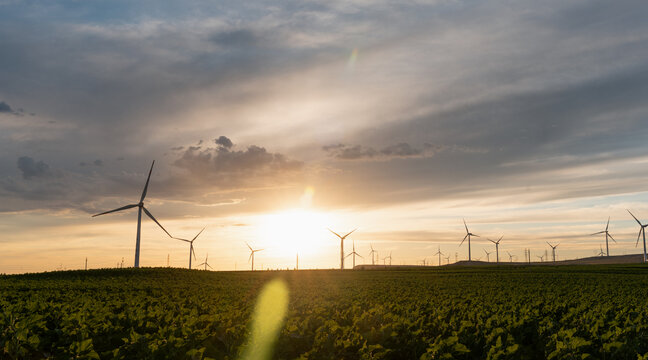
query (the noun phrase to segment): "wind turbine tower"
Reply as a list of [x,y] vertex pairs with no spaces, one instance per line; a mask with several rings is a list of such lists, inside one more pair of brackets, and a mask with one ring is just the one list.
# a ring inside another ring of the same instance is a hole
[[370,250],[370,255],[372,259],[372,265],[375,265],[375,257],[377,253],[373,248],[372,244],[370,244],[371,252]]
[[[249,263],[251,260],[251,270],[254,271],[254,254],[259,251],[261,251],[264,249],[253,249],[250,245],[246,243],[251,252],[248,261]],[[263,266],[262,267],[263,269]]]
[[85,259],[85,270],[87,270],[87,256]]
[[344,268],[344,257],[345,259],[344,250],[344,242],[345,238],[355,231],[357,230],[357,228],[343,236],[341,236],[330,229],[328,229],[329,231],[335,235],[340,238],[340,269],[343,270]]
[[171,238],[178,240],[190,243],[189,260],[189,269],[193,268],[192,267],[192,254],[195,261],[196,257],[193,245],[194,242],[198,237],[205,229],[204,227],[192,240],[185,239],[173,237]]
[[438,251],[433,255],[438,255],[438,263],[440,267],[441,265],[441,256],[443,255],[440,251],[440,246],[438,246]]
[[363,258],[362,256],[358,254],[355,250],[354,240],[353,239],[352,246],[352,252],[345,257],[352,256],[353,260],[353,269],[355,269],[355,263],[356,265],[355,257],[358,256],[361,258]]
[[129,209],[136,207],[138,207],[138,217],[137,228],[136,243],[135,254],[134,267],[137,268],[139,267],[140,250],[140,242],[141,224],[142,210],[150,218],[170,237],[172,237],[170,234],[155,218],[144,206],[144,200],[147,194],[147,191],[152,171],[155,161],[153,161],[146,181],[145,186],[140,199],[139,203],[127,205],[113,210],[108,211],[93,215],[93,217]]
[[499,263],[499,244],[503,237],[502,235],[497,241],[495,241],[491,239],[488,238],[488,240],[495,244],[496,248],[496,263]]
[[616,244],[616,241],[609,232],[608,230],[609,226],[610,218],[609,216],[608,219],[605,230],[590,234],[590,236],[601,234],[605,234],[606,246],[606,256],[609,256],[609,251],[608,238],[612,239]]
[[472,236],[476,237],[480,237],[478,235],[474,234],[469,231],[466,223],[464,218],[464,220],[463,220],[465,227],[466,231],[466,235],[465,236],[460,244],[460,247],[467,238],[468,240],[468,261],[471,261],[471,238]]
[[556,244],[555,246],[551,244],[548,241],[547,243],[552,249],[552,259],[555,264],[556,260],[556,256],[555,251],[557,246],[561,244]]
[[213,270],[213,269],[208,263],[208,252],[205,259],[206,260],[202,263],[197,265],[198,266],[203,266],[204,264],[204,270],[206,271],[208,267]]

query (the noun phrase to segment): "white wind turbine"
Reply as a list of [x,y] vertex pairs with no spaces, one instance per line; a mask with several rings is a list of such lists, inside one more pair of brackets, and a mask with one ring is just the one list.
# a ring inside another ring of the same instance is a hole
[[643,255],[643,260],[644,264],[647,261],[646,246],[645,228],[648,227],[648,224],[643,224],[628,210],[627,210],[630,214],[636,221],[639,224],[640,228],[639,233],[637,238],[636,247],[638,244],[639,239],[643,234],[643,246],[644,250]]
[[370,246],[371,250],[369,254],[371,256],[372,260],[372,265],[375,265],[375,257],[377,253],[374,249],[371,243]]
[[606,249],[607,255],[605,256],[609,256],[609,251],[608,238],[613,240],[616,244],[616,241],[609,232],[608,230],[609,226],[610,218],[609,216],[606,226],[606,227],[604,231],[597,232],[589,235],[591,236],[601,234],[605,234],[606,245]]
[[490,260],[489,256],[492,252],[493,251],[489,252],[484,249],[484,251],[487,257],[487,262],[490,262]]
[[440,251],[440,246],[438,246],[438,251],[434,254],[432,255],[438,255],[439,266],[441,266],[441,256],[443,255]]
[[141,224],[142,210],[150,218],[170,237],[172,237],[170,234],[155,218],[144,206],[144,200],[147,194],[147,191],[152,171],[155,161],[153,161],[139,202],[140,203],[127,205],[113,210],[108,211],[93,215],[91,216],[93,217],[129,209],[136,207],[138,207],[138,215],[137,230],[136,243],[135,254],[134,267],[137,268],[139,267],[140,250],[140,242]]
[[557,247],[558,246],[561,244],[556,244],[555,246],[551,244],[548,241],[547,243],[552,249],[552,258],[553,262],[556,262],[556,258],[555,251]]
[[204,262],[200,264],[196,265],[199,266],[203,266],[204,264],[204,270],[206,271],[208,267],[213,270],[213,269],[208,263],[208,254],[207,254]]
[[602,247],[600,244],[600,252],[596,255],[599,256],[604,256],[606,255],[604,251],[603,252]]
[[499,244],[503,237],[502,235],[497,241],[495,241],[491,239],[487,238],[490,241],[495,244],[496,248],[496,263],[499,263]]
[[354,241],[353,239],[352,246],[352,252],[348,254],[345,258],[352,255],[353,257],[353,268],[355,268],[355,257],[358,256],[364,259],[361,255],[356,252],[355,249]]
[[345,238],[355,231],[357,230],[357,228],[343,236],[341,236],[330,229],[328,229],[329,231],[335,235],[340,238],[340,269],[343,270],[344,268],[344,257],[345,259],[344,250],[344,242]]
[[253,272],[254,270],[254,256],[255,252],[261,251],[265,249],[253,249],[250,245],[246,243],[246,244],[250,250],[251,251],[250,256],[248,260],[249,263],[251,259],[251,268]]
[[192,254],[195,261],[196,257],[194,249],[193,244],[193,243],[197,238],[205,229],[204,227],[192,240],[190,240],[179,238],[173,237],[173,239],[174,239],[190,243],[189,260],[189,269],[193,268],[192,267]]
[[466,239],[467,237],[468,241],[468,261],[471,261],[471,236],[478,237],[480,237],[478,235],[474,234],[469,231],[466,223],[464,218],[464,220],[463,221],[465,226],[466,232],[466,236],[465,236],[460,244],[460,247]]

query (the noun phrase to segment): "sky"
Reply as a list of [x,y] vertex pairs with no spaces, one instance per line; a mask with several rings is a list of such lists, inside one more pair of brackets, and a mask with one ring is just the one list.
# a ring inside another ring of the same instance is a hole
[[[247,245],[264,250],[255,254],[256,268],[293,268],[299,251],[301,268],[339,268],[339,241],[326,228],[343,234],[357,228],[344,245],[349,253],[354,239],[360,263],[368,263],[371,244],[381,259],[392,252],[392,264],[414,264],[426,259],[437,265],[437,248],[453,261],[468,257],[463,221],[479,236],[471,241],[473,260],[495,249],[488,240],[502,237],[500,259],[524,259],[524,249],[531,249],[534,259],[558,242],[558,259],[594,256],[605,246],[604,237],[588,235],[603,230],[610,216],[611,255],[640,253],[643,245],[635,246],[639,227],[625,209],[648,223],[648,22],[648,3],[642,0],[596,1],[266,1],[0,1],[0,274],[70,269],[95,268],[133,265],[137,209],[91,218],[95,214],[139,201],[150,166],[155,161],[145,206],[174,237],[191,238],[205,227],[195,244],[198,264],[209,254],[209,263],[215,270],[249,270]],[[170,239],[153,221],[142,219],[141,266],[188,266],[189,249],[184,242]]]

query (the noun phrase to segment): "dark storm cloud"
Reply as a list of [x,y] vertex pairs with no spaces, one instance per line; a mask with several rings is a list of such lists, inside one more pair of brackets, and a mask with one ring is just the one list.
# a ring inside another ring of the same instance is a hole
[[[0,101],[0,114],[4,113],[5,114],[9,114],[17,116],[21,116],[24,115],[24,109],[21,108],[16,110],[12,109],[10,105],[3,101]],[[32,116],[35,114],[31,114]]]
[[48,177],[52,175],[50,169],[48,165],[42,161],[35,161],[32,157],[23,156],[18,158],[17,163],[17,167],[21,172],[23,179],[27,179]]

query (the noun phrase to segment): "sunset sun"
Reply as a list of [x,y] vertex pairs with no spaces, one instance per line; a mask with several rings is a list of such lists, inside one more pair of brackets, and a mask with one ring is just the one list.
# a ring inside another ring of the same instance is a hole
[[297,252],[301,254],[312,254],[321,251],[323,247],[333,244],[330,240],[326,229],[330,224],[331,220],[330,216],[320,212],[298,209],[284,211],[261,216],[258,238],[262,246],[266,246],[269,252],[273,253],[280,256],[291,256]]

